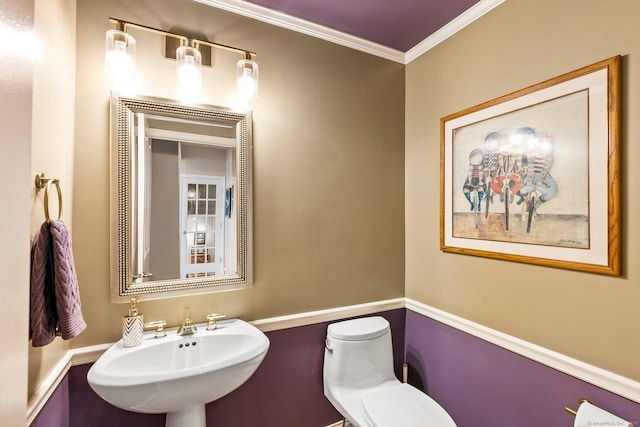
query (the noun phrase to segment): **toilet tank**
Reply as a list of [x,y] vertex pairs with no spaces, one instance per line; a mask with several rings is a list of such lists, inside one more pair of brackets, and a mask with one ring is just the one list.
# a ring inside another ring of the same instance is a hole
[[331,324],[327,327],[323,375],[325,389],[334,386],[354,388],[368,388],[387,381],[396,379],[393,369],[393,356],[390,325],[386,319],[378,316],[355,319]]

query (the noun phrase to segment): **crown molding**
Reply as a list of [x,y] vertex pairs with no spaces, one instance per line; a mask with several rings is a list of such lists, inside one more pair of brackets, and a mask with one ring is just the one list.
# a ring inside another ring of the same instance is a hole
[[480,1],[460,15],[424,40],[405,53],[405,64],[409,63],[475,21],[499,5],[507,0],[480,0]]
[[397,50],[336,30],[320,25],[242,0],[194,0],[194,1],[294,31],[308,35],[392,61],[400,63],[407,64],[481,17],[507,0],[481,0],[473,6],[407,52]]
[[255,4],[240,0],[194,0],[194,1],[237,14],[251,18],[273,25],[301,33],[386,59],[404,64],[405,58],[405,53],[379,44],[332,29]]

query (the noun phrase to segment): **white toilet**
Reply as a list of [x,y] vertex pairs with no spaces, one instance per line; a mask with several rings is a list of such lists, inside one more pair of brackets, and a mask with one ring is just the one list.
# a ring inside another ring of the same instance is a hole
[[395,376],[393,369],[393,357],[390,325],[386,319],[376,316],[333,323],[328,326],[325,346],[323,376],[324,394],[337,410],[352,424],[357,427],[456,427],[455,423],[446,411],[430,397],[408,384],[401,383]]

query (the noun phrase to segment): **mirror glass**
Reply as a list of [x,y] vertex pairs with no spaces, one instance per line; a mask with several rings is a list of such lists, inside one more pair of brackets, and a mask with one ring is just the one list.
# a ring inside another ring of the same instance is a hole
[[251,284],[250,182],[251,172],[251,116],[249,112],[239,112],[221,107],[185,104],[174,101],[144,97],[130,97],[114,94],[111,99],[112,233],[112,300],[122,300],[143,294],[147,299],[217,291],[245,287]]

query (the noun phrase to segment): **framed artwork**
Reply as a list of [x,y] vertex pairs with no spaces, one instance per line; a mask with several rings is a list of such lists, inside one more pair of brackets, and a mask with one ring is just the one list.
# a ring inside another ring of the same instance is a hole
[[613,275],[620,275],[620,57],[616,56],[442,118],[441,123],[441,143],[440,246],[442,251]]

